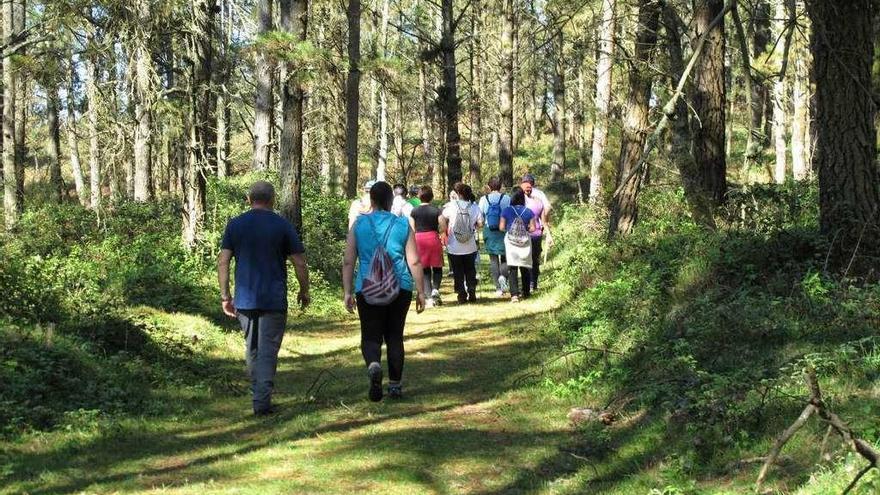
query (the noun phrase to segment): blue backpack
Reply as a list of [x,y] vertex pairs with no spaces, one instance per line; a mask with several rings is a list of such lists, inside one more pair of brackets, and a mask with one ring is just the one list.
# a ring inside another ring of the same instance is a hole
[[499,229],[501,214],[501,204],[505,196],[502,192],[496,204],[490,202],[487,197],[488,208],[486,214],[486,222],[490,231],[498,231]]

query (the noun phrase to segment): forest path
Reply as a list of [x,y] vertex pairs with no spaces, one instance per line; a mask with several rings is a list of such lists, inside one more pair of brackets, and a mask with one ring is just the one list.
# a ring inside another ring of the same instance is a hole
[[[267,419],[250,416],[247,395],[213,395],[183,403],[180,412],[170,417],[124,420],[86,436],[71,435],[63,441],[31,442],[22,449],[30,458],[27,464],[43,469],[0,491],[42,493],[401,493],[581,493],[585,482],[598,474],[593,464],[572,453],[574,435],[565,415],[571,403],[553,397],[540,387],[523,387],[516,379],[538,367],[552,350],[541,339],[541,329],[549,326],[555,298],[550,293],[516,304],[494,298],[494,294],[482,293],[480,303],[469,305],[448,304],[419,314],[411,311],[406,332],[405,398],[372,403],[366,399],[367,379],[358,347],[359,337],[356,315],[344,321],[308,321],[292,314],[280,358],[275,397],[282,412]],[[626,475],[631,468],[610,463],[607,476]],[[626,460],[631,467],[638,457]]]

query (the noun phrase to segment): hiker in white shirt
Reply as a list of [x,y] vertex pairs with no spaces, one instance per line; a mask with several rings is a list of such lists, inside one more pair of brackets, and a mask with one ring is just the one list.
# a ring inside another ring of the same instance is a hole
[[454,289],[458,296],[458,303],[476,302],[476,254],[478,250],[476,239],[476,231],[483,226],[483,215],[476,203],[472,188],[464,183],[455,183],[454,190],[458,199],[451,201],[444,208],[440,217],[440,224],[443,240],[446,245],[452,267],[454,282]]

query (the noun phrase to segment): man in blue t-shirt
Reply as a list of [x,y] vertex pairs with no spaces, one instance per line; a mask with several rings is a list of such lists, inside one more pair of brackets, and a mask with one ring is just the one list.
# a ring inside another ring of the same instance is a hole
[[[269,182],[259,181],[251,186],[248,196],[250,210],[230,220],[224,232],[218,263],[219,282],[221,291],[222,311],[228,316],[238,318],[246,339],[246,362],[251,381],[254,414],[260,416],[274,413],[271,398],[277,366],[277,358],[286,325],[287,311],[287,259],[293,263],[299,286],[298,302],[304,309],[310,302],[308,272],[304,247],[294,226],[272,210],[275,197],[274,187]],[[230,295],[229,273],[230,261],[235,258],[235,291],[234,300]]]

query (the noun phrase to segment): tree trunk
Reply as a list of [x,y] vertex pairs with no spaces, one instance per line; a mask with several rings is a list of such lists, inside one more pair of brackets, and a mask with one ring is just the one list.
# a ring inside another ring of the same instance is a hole
[[[794,51],[794,61],[792,99],[792,119],[791,136],[792,170],[794,180],[802,181],[808,178],[809,173],[807,144],[809,140],[808,131],[808,117],[809,100],[808,96],[809,56],[803,39],[797,36],[793,47]],[[800,0],[796,2],[796,18],[802,18],[800,14],[804,12],[804,3]]]
[[813,157],[814,167],[818,170],[819,188],[820,223],[822,232],[835,240],[835,252],[843,255],[848,259],[853,256],[863,232],[869,236],[860,243],[863,248],[877,248],[877,229],[880,192],[876,155],[875,104],[870,91],[873,48],[872,23],[875,11],[874,1],[866,0],[854,0],[850,2],[833,2],[809,0],[807,5],[814,32],[811,47],[816,84],[815,103],[815,122],[816,142]]
[[[774,79],[772,91],[773,119],[773,135],[775,154],[774,181],[778,184],[785,183],[787,165],[786,160],[787,154],[786,131],[786,110],[788,101],[787,92],[787,86],[785,82],[785,65],[782,60],[788,55],[784,53],[785,47],[781,41],[776,44],[775,55],[780,64],[780,68]],[[776,0],[773,27],[773,33],[774,39],[781,40],[785,35],[787,19],[785,4],[784,0]]]
[[97,88],[99,74],[97,64],[92,55],[87,55],[85,59],[86,90],[88,101],[88,112],[87,116],[89,143],[89,166],[91,199],[89,204],[93,210],[100,210],[102,205],[101,182],[101,168],[100,147],[98,129],[99,94]]
[[61,171],[61,145],[60,141],[59,100],[59,93],[57,88],[47,87],[47,122],[48,138],[46,143],[49,162],[49,178],[53,193],[57,202],[62,203],[64,199],[64,186]]
[[[274,107],[273,89],[274,83],[274,69],[270,58],[261,50],[255,50],[255,77],[256,87],[254,127],[253,125],[254,144],[253,169],[261,171],[268,170],[270,165],[272,132],[274,119],[273,111]],[[273,30],[273,0],[258,0],[259,35],[264,35]]]
[[[298,75],[293,73],[294,67],[289,64],[285,69],[285,77],[282,90],[282,111],[283,121],[281,137],[279,162],[280,190],[279,201],[282,215],[297,227],[302,233],[302,210],[301,191],[302,187],[304,91],[297,79]],[[305,41],[307,30],[307,0],[280,0],[281,28],[298,41]]]
[[134,76],[135,125],[134,130],[134,200],[142,202],[151,200],[154,196],[153,183],[152,128],[152,101],[154,93],[152,75],[151,30],[151,9],[149,0],[135,0],[133,7],[133,46]]
[[439,98],[444,117],[446,144],[447,184],[450,186],[462,180],[461,140],[459,130],[459,104],[457,92],[457,71],[455,51],[455,20],[453,12],[453,0],[442,0],[441,4],[442,26],[442,34],[440,42],[440,50],[442,62],[443,85],[439,88]]
[[346,156],[347,176],[346,193],[349,198],[355,198],[358,194],[358,136],[360,71],[360,32],[361,0],[349,0],[347,12],[348,30],[348,55],[349,63],[345,94],[346,110],[345,152]]
[[566,119],[565,96],[565,80],[564,45],[563,32],[561,28],[556,35],[553,44],[553,52],[555,56],[553,80],[554,116],[553,129],[554,133],[551,169],[551,181],[556,182],[563,180],[565,169],[566,143]]
[[472,0],[470,56],[471,99],[470,107],[469,182],[474,185],[482,183],[481,171],[482,165],[482,66],[483,49],[481,38],[483,31],[482,4],[480,0]]
[[[378,108],[377,159],[376,179],[382,181],[386,180],[388,153],[388,98],[386,84],[385,79],[378,81]],[[382,9],[379,29],[378,46],[379,55],[383,60],[389,55],[387,50],[388,44],[389,0],[382,0]]]
[[[25,164],[27,160],[26,135],[29,113],[30,100],[31,94],[29,90],[29,80],[19,73],[15,95],[16,100],[15,137],[14,144],[16,159],[16,198],[19,212],[23,212],[25,197]],[[14,0],[14,30],[17,38],[23,37],[26,27],[26,0]],[[25,55],[25,48],[19,48],[15,53],[20,56]]]
[[[725,143],[726,99],[724,55],[725,51],[724,26],[723,21],[709,33],[704,48],[697,59],[694,71],[694,89],[692,93],[692,105],[696,118],[691,121],[694,162],[699,165],[699,175],[697,179],[700,189],[700,193],[713,208],[721,204],[726,193],[726,168]],[[724,3],[720,0],[702,0],[696,9],[694,15],[695,32],[694,40],[698,39],[705,33],[712,22],[722,10]]]
[[[578,153],[578,201],[583,205],[589,194],[587,180],[590,170],[590,152],[592,145],[593,128],[594,124],[593,118],[588,115],[587,109],[590,97],[594,94],[595,89],[592,78],[587,77],[587,62],[583,59],[578,68],[578,77],[577,84],[578,102],[576,106],[578,129],[576,134]],[[584,48],[584,52],[594,54],[594,62],[596,53],[595,44]]]
[[424,62],[419,62],[419,79],[421,104],[420,105],[420,117],[422,144],[425,166],[425,170],[433,172],[435,164],[434,150],[432,144],[433,137],[432,132],[433,127],[432,122],[430,105],[433,99],[429,92],[431,91],[428,81],[428,65]]
[[79,150],[76,117],[75,90],[75,83],[77,76],[75,65],[71,57],[70,64],[70,78],[68,82],[67,95],[67,120],[66,125],[67,141],[70,157],[71,166],[77,198],[81,205],[89,207],[89,197],[86,193],[84,176],[82,168]]
[[[744,178],[748,173],[749,169],[756,164],[760,165],[762,152],[767,143],[767,136],[764,130],[764,110],[768,95],[767,87],[762,79],[755,79],[752,85],[749,132],[747,138],[746,152],[744,159]],[[752,15],[752,21],[750,25],[752,32],[752,60],[759,61],[765,57],[771,34],[770,27],[770,13],[769,4],[764,0],[758,0]]]
[[[5,227],[8,232],[15,227],[19,219],[20,210],[17,198],[17,177],[18,173],[15,152],[15,134],[17,74],[9,60],[5,59],[3,63],[3,119],[2,124],[4,145],[2,149],[2,153],[4,188],[4,210]],[[11,1],[5,1],[2,5],[3,10],[2,14],[4,44],[11,45],[15,32],[15,25],[13,13],[13,5]]]
[[652,80],[649,64],[656,45],[659,22],[660,4],[658,0],[640,0],[638,10],[638,25],[636,29],[636,41],[634,49],[635,68],[630,71],[626,110],[623,124],[621,148],[618,165],[617,187],[621,190],[613,199],[609,231],[610,236],[629,234],[638,219],[638,197],[641,187],[643,174],[637,173],[621,187],[620,182],[626,179],[637,165],[645,146],[649,127],[649,108]]
[[226,178],[230,173],[231,133],[231,114],[232,106],[229,89],[227,84],[232,75],[232,63],[230,49],[232,43],[233,21],[233,12],[231,0],[222,0],[221,7],[220,29],[221,37],[219,56],[221,65],[221,73],[224,81],[217,93],[217,177]]
[[503,21],[501,41],[501,75],[499,104],[500,120],[498,145],[499,177],[504,187],[513,187],[513,142],[514,126],[513,103],[514,66],[513,33],[516,25],[514,0],[503,0]]
[[213,69],[213,49],[214,19],[216,0],[194,0],[192,4],[192,17],[187,44],[188,57],[191,62],[189,101],[190,112],[189,135],[190,146],[187,164],[185,193],[184,244],[191,249],[195,248],[201,238],[206,210],[206,174],[211,170],[211,155],[215,156],[216,136],[213,127],[215,122],[216,98],[212,85],[211,76]]
[[590,172],[590,185],[589,202],[596,205],[599,201],[602,191],[602,168],[608,135],[608,123],[610,116],[610,109],[612,86],[613,52],[615,39],[615,14],[616,0],[602,0],[602,20],[599,30],[599,51],[597,63],[597,79],[595,99],[595,113]]

